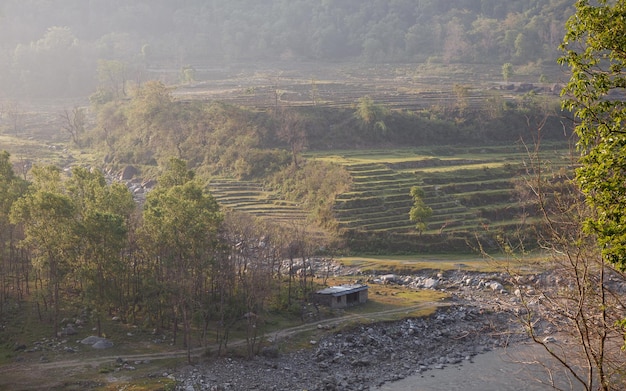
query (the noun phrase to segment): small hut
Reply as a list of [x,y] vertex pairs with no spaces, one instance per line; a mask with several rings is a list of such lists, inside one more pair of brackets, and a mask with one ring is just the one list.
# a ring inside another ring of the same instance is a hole
[[361,284],[348,285],[334,286],[317,291],[313,296],[313,300],[318,303],[333,308],[344,308],[365,303],[368,297],[368,286]]

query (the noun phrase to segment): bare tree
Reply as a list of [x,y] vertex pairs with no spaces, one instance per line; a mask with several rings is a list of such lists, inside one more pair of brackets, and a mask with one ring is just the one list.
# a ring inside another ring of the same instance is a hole
[[14,134],[18,136],[19,131],[23,125],[22,123],[23,121],[24,111],[22,110],[17,102],[11,102],[5,110],[6,114],[11,122]]
[[302,115],[293,110],[284,108],[279,111],[279,122],[278,137],[289,145],[292,155],[292,161],[295,168],[299,168],[299,163],[298,159],[300,154],[305,147],[307,142],[304,119]]
[[86,122],[86,117],[85,110],[82,108],[76,106],[70,111],[66,108],[61,114],[62,125],[62,129],[66,131],[70,136],[73,143],[80,147],[81,145],[81,137],[85,130]]
[[[552,373],[555,364],[569,373],[571,379],[585,390],[621,390],[626,388],[626,375],[623,356],[624,330],[620,322],[626,315],[626,274],[603,259],[595,237],[585,230],[582,222],[593,213],[585,202],[582,194],[566,170],[559,169],[555,161],[542,160],[538,143],[534,149],[528,151],[527,174],[524,182],[526,190],[523,199],[532,202],[543,218],[543,225],[537,233],[537,240],[544,257],[534,261],[526,257],[512,257],[507,269],[515,288],[516,299],[522,309],[519,318],[533,341],[542,347],[547,353],[551,363],[543,360],[544,367],[550,371],[549,386],[559,390],[558,379]],[[521,238],[518,242],[508,241],[504,247],[509,255],[519,254],[522,247],[512,244],[525,242],[527,238]],[[527,270],[542,271],[540,275],[529,274]]]

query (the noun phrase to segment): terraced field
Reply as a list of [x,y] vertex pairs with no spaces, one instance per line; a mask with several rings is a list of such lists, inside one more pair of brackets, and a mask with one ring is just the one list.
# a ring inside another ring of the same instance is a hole
[[307,213],[295,203],[277,199],[273,193],[265,190],[261,184],[256,182],[243,181],[239,181],[231,179],[219,179],[209,183],[209,190],[215,198],[223,207],[250,213],[256,216],[265,218],[282,223],[297,224],[301,224],[306,221]]
[[[434,251],[467,248],[467,241],[477,237],[491,237],[531,226],[537,221],[536,214],[531,205],[520,200],[515,187],[524,174],[524,161],[529,158],[515,147],[493,147],[488,149],[449,148],[439,151],[401,150],[335,151],[323,154],[311,154],[306,158],[331,161],[343,165],[353,177],[351,190],[336,197],[333,209],[339,232],[353,248],[368,249],[384,247],[388,250],[411,251]],[[212,183],[210,189],[222,205],[285,223],[306,222],[307,214],[298,204],[281,200],[257,183],[220,180]],[[425,192],[425,202],[433,211],[425,231],[419,234],[409,219],[409,211],[413,203],[410,193],[411,186],[420,186]],[[564,164],[565,154],[563,150],[555,149],[545,153],[557,164]]]

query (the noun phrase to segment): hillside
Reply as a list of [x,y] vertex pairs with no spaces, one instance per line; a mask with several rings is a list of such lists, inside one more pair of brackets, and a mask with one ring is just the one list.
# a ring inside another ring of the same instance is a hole
[[485,0],[412,1],[362,0],[325,1],[313,0],[292,1],[222,0],[208,2],[201,0],[174,1],[168,0],[105,1],[61,0],[57,1],[5,0],[0,5],[0,66],[4,70],[0,76],[0,99],[85,96],[93,92],[98,85],[115,83],[120,81],[138,83],[157,78],[173,83],[202,80],[200,73],[222,75],[261,63],[283,64],[357,62],[370,65],[383,63],[478,64],[529,66],[546,66],[553,68],[565,21],[574,11],[570,0],[519,0],[512,2]]
[[[525,165],[532,163],[521,145],[482,147],[446,147],[446,156],[438,154],[437,148],[339,151],[306,154],[309,161],[326,162],[342,166],[350,175],[351,185],[348,191],[337,194],[332,202],[333,228],[339,236],[345,240],[350,251],[375,253],[468,252],[480,244],[488,248],[496,248],[498,239],[513,238],[525,240],[529,246],[535,231],[541,226],[534,203],[524,197],[523,190],[527,176]],[[211,190],[223,205],[276,221],[294,223],[306,221],[301,205],[276,199],[280,194],[261,191],[260,185],[244,181],[223,182],[219,180],[211,183]],[[409,219],[409,211],[413,203],[410,193],[411,186],[418,186],[425,191],[424,202],[434,211],[420,234]],[[568,151],[564,143],[550,144],[542,155],[542,159],[550,159],[553,169],[567,166]]]

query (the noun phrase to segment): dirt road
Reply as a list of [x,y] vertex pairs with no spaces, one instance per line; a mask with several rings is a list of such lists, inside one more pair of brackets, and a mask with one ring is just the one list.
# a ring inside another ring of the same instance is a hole
[[[18,362],[0,367],[0,390],[62,389],[70,380],[91,379],[97,378],[101,366],[115,362],[120,357],[127,362],[149,362],[137,375],[144,375],[147,370],[157,371],[162,365],[158,361],[172,359],[181,359],[180,364],[185,363],[188,354],[188,350],[174,350],[170,351],[122,355],[118,354],[93,357],[83,357],[80,352],[75,354],[72,359],[64,359],[47,362]],[[421,310],[450,306],[449,302],[426,302],[415,306],[400,308],[365,314],[351,314],[266,333],[262,338],[274,341],[281,341],[301,333],[310,332],[317,329],[332,329],[356,321],[371,322],[390,318],[398,314],[408,314]],[[194,348],[190,353],[192,357],[197,358],[209,349],[217,349],[217,345]],[[246,344],[245,338],[227,343],[229,347],[242,346]],[[128,372],[127,377],[132,378],[134,373]]]

